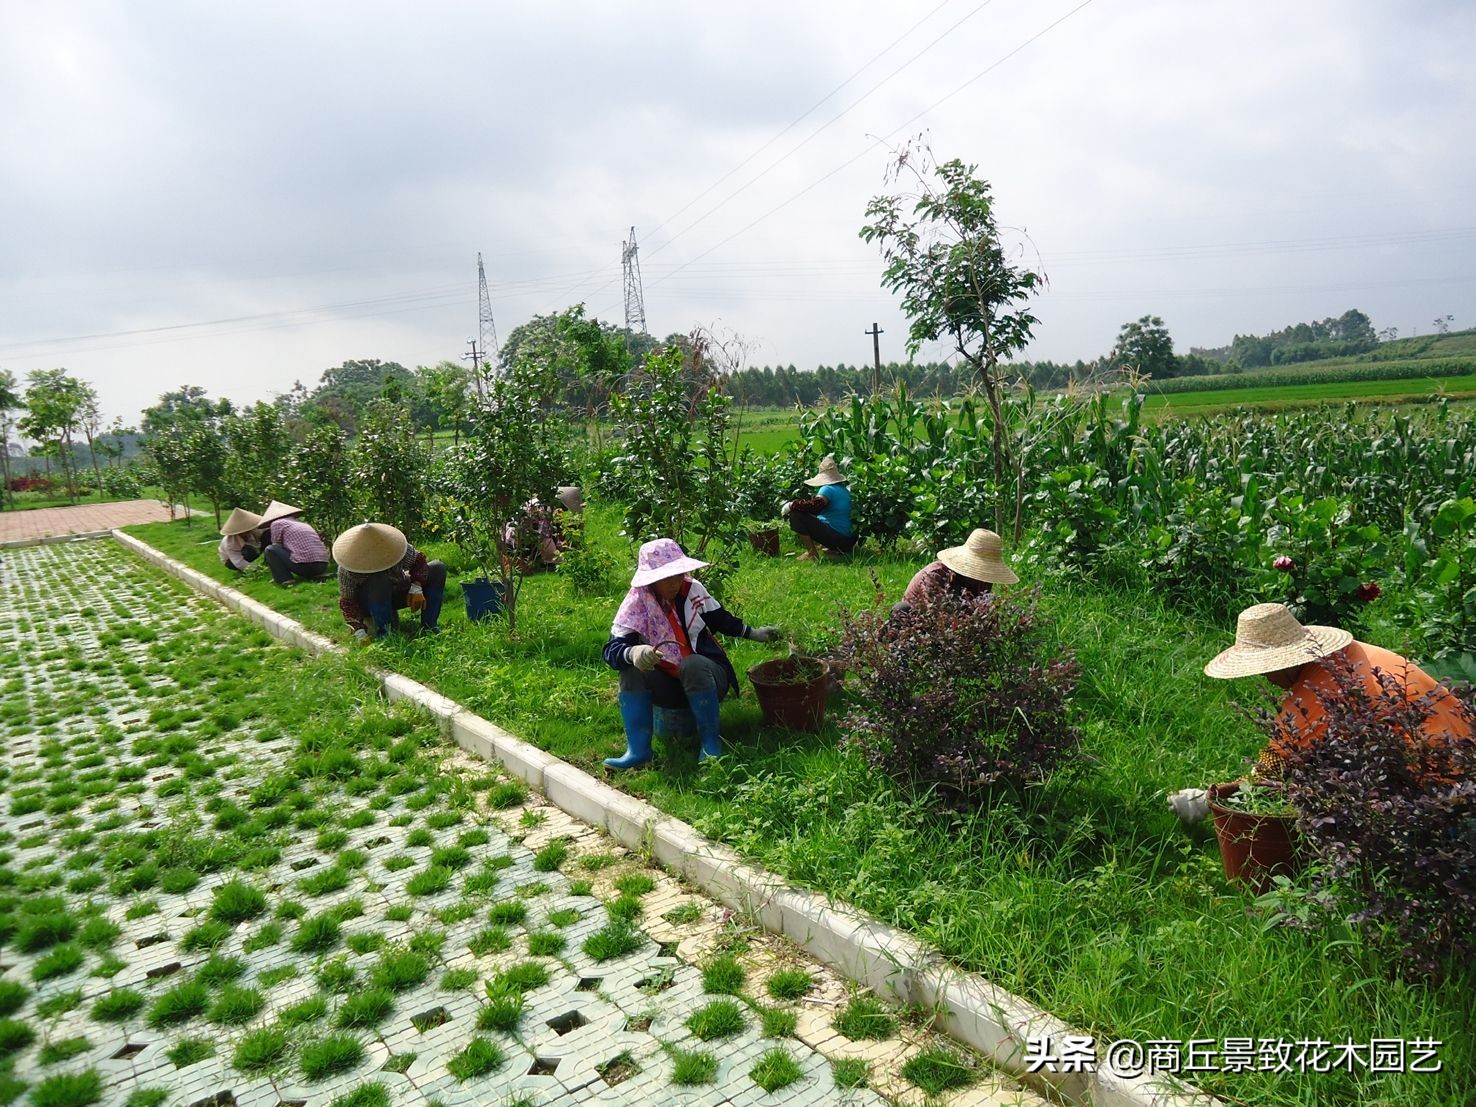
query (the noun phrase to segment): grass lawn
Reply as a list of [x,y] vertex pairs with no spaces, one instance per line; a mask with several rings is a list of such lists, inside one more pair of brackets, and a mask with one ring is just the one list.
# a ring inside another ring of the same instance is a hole
[[[948,816],[870,772],[832,726],[814,737],[762,730],[751,691],[724,707],[724,734],[733,756],[699,773],[692,748],[658,752],[656,769],[611,779],[800,883],[837,895],[940,946],[952,959],[1104,1039],[1442,1039],[1442,1073],[1255,1072],[1195,1074],[1200,1086],[1254,1104],[1456,1104],[1466,1102],[1476,1055],[1469,996],[1476,977],[1468,968],[1440,987],[1402,984],[1363,942],[1343,929],[1307,931],[1275,924],[1267,906],[1226,885],[1211,833],[1186,834],[1165,808],[1164,792],[1235,777],[1261,742],[1229,701],[1256,697],[1256,684],[1211,682],[1200,667],[1230,639],[1231,628],[1201,624],[1165,609],[1152,595],[1104,592],[1064,577],[1043,582],[1042,602],[1083,667],[1077,699],[1086,737],[1082,762],[1040,787],[999,794],[984,810]],[[615,706],[615,678],[598,657],[626,579],[622,572],[597,595],[578,595],[557,574],[530,578],[523,593],[519,637],[510,641],[500,620],[466,624],[453,577],[441,636],[401,638],[360,651],[360,657],[413,675],[570,762],[600,773],[599,760],[624,748]],[[747,556],[729,585],[728,606],[753,623],[778,623],[807,651],[823,652],[835,638],[836,606],[874,603],[873,572],[890,604],[920,562],[886,554],[817,565]],[[239,581],[245,592],[347,643],[332,583],[277,590],[261,570]],[[134,526],[130,532],[221,580],[232,578],[215,557],[216,534],[199,522]],[[634,560],[612,509],[591,504],[588,535],[628,566]],[[741,641],[730,649],[739,674],[774,649]],[[455,568],[455,550],[429,546]]]
[[0,510],[26,510],[42,508],[109,503],[132,499],[165,500],[163,489],[146,486],[137,497],[120,496],[104,492],[96,492],[78,497],[74,500],[61,493],[20,492],[14,493],[14,506],[5,499],[0,499]]

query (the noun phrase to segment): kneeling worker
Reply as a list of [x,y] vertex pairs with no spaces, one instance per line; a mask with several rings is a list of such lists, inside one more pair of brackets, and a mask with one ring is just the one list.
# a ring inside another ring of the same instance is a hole
[[257,532],[262,525],[262,517],[237,506],[220,529],[222,537],[218,547],[218,554],[224,565],[238,573],[243,572],[260,556],[264,544]]
[[446,566],[439,560],[428,562],[424,554],[414,548],[399,529],[385,523],[365,523],[347,530],[334,541],[333,556],[338,565],[339,606],[356,639],[381,638],[398,624],[396,611],[406,608],[420,612],[422,631],[436,634],[445,590]]

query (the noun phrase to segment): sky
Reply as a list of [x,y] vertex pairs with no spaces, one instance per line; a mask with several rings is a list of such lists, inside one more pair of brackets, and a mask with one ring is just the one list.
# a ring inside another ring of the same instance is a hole
[[[906,321],[881,281],[879,252],[858,237],[868,199],[886,191],[893,153],[922,134],[939,160],[964,159],[991,183],[1012,257],[1047,276],[1026,358],[1074,361],[1107,353],[1121,324],[1149,313],[1163,317],[1180,352],[1358,308],[1402,335],[1476,323],[1476,11],[1467,0],[1241,0],[920,0],[564,3],[312,1],[203,4],[195,0],[14,0],[0,6],[0,370],[63,367],[97,387],[105,412],[130,424],[164,391],[189,383],[242,404],[270,398],[349,359],[378,358],[413,367],[461,357],[478,331],[477,253],[483,255],[497,332],[579,302],[600,319],[623,324],[621,248],[634,226],[649,330],[658,336],[702,326],[742,341],[750,365],[869,363],[875,322],[884,360],[905,360]],[[916,357],[936,361],[949,351],[929,344]]]

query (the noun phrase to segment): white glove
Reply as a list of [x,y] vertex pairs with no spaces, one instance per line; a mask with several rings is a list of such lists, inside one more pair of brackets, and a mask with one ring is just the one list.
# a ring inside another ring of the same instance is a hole
[[1200,822],[1209,814],[1208,796],[1206,790],[1201,788],[1187,788],[1171,794],[1167,798],[1170,807],[1185,826]]
[[770,626],[762,627],[748,627],[745,636],[750,640],[763,643],[773,642],[780,637],[779,628]]
[[659,658],[658,651],[652,646],[645,644],[629,647],[628,658],[629,662],[637,669],[644,672],[648,672],[656,668]]
[[424,594],[422,586],[417,583],[412,583],[409,589],[409,594],[418,596]]
[[780,516],[787,518],[790,514],[793,505],[793,501],[785,501],[780,509]]
[[363,643],[367,641],[369,637],[368,632],[365,628],[359,627],[354,632],[354,637],[358,643]]

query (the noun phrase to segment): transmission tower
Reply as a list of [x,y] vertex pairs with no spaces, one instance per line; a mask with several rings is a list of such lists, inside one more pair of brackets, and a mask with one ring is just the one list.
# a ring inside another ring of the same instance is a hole
[[[482,256],[479,251],[478,256],[479,297],[479,325],[480,355],[487,362],[495,366],[500,353]],[[480,364],[473,367],[480,395],[483,370]]]
[[631,333],[647,333],[647,327],[643,299],[643,293],[638,258],[638,249],[634,226],[631,226],[629,241],[622,243],[622,261],[624,281],[625,329]]

